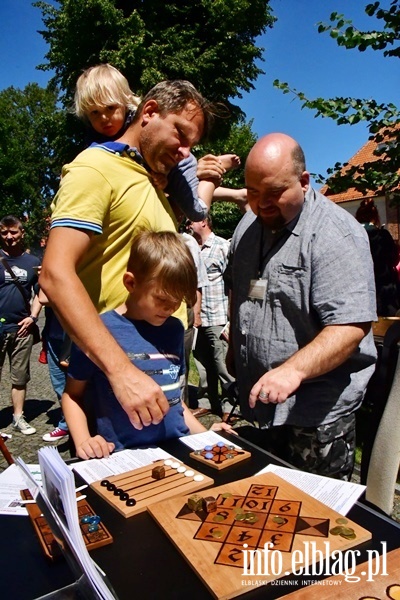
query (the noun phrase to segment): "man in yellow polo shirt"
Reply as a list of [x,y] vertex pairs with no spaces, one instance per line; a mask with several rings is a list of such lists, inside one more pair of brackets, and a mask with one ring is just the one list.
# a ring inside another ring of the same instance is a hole
[[158,83],[143,99],[130,126],[118,140],[90,147],[77,156],[75,160],[64,168],[60,188],[54,200],[51,228],[39,283],[68,334],[106,375],[116,396],[136,428],[159,423],[168,410],[167,400],[157,384],[134,366],[103,325],[97,313],[114,308],[124,302],[127,293],[121,280],[127,264],[132,238],[137,229],[175,230],[176,224],[172,210],[163,193],[153,187],[149,170],[166,175],[172,168],[189,155],[190,150],[206,132],[212,117],[210,105],[188,81],[174,81]]

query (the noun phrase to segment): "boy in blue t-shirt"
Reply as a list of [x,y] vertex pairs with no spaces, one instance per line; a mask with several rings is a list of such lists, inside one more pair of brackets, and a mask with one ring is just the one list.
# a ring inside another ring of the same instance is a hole
[[[73,346],[65,391],[62,397],[62,409],[75,445],[77,456],[82,459],[106,457],[114,450],[159,443],[164,440],[206,430],[181,400],[184,381],[185,364],[184,345],[184,327],[180,320],[172,316],[184,299],[190,305],[196,302],[197,274],[190,251],[181,236],[173,232],[159,232],[143,231],[134,238],[127,269],[123,279],[128,295],[126,302],[116,309],[101,315],[103,322],[136,366],[150,376],[159,384],[167,399],[170,407],[163,420],[157,425],[152,424],[140,430],[133,427],[126,413],[118,402],[104,373],[86,356],[77,347]],[[92,390],[92,403],[96,421],[97,435],[91,436],[83,404],[84,392],[89,382]],[[231,431],[231,427],[223,422],[212,425],[212,429]]]

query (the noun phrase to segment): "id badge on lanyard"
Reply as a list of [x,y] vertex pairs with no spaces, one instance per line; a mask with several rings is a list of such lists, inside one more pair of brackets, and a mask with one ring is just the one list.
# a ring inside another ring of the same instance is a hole
[[267,287],[267,279],[251,279],[248,294],[249,299],[256,300],[263,300],[265,296]]

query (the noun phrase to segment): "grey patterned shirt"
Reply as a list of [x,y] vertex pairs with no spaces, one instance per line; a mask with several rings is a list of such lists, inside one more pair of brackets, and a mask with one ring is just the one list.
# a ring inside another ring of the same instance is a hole
[[[330,423],[358,408],[362,401],[367,383],[374,370],[376,352],[372,331],[363,339],[354,354],[340,366],[326,374],[303,382],[298,390],[285,403],[274,406],[257,402],[255,412],[250,411],[248,404],[249,392],[256,381],[267,371],[281,364],[296,352],[314,339],[324,326],[331,325],[370,322],[376,319],[374,274],[367,235],[355,218],[313,189],[309,187],[301,213],[283,232],[275,233],[261,224],[251,210],[244,216],[233,236],[225,279],[233,294],[233,311],[231,327],[235,351],[235,362],[242,410],[246,416],[271,425],[287,424],[308,427]],[[259,300],[248,298],[250,280],[258,278],[259,271],[267,283],[264,298]]]

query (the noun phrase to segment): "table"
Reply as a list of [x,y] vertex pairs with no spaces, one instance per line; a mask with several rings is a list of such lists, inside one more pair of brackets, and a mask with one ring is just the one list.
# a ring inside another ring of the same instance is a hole
[[[114,543],[91,552],[91,556],[107,574],[120,600],[131,600],[136,597],[142,600],[208,600],[213,597],[148,513],[143,513],[127,520],[91,490],[87,490],[88,501],[101,518],[114,537]],[[65,561],[51,564],[46,561],[35,535],[29,519],[12,516],[0,516],[1,562],[1,586],[8,600],[32,600],[74,582],[74,578]],[[220,472],[194,461],[189,457],[190,449],[176,439],[162,444],[162,448],[187,464],[213,478],[216,486],[253,475],[270,463],[288,466],[276,457],[241,438],[235,438],[236,442],[252,453],[252,458]],[[381,549],[381,541],[387,542],[387,552],[400,547],[400,525],[359,502],[349,512],[349,518],[371,531],[373,536],[371,541],[357,547],[361,552],[358,563],[364,562],[367,558],[367,550]],[[247,600],[280,598],[301,587],[300,582],[298,586],[272,585],[251,590],[243,597]],[[302,575],[301,581],[308,579]]]

